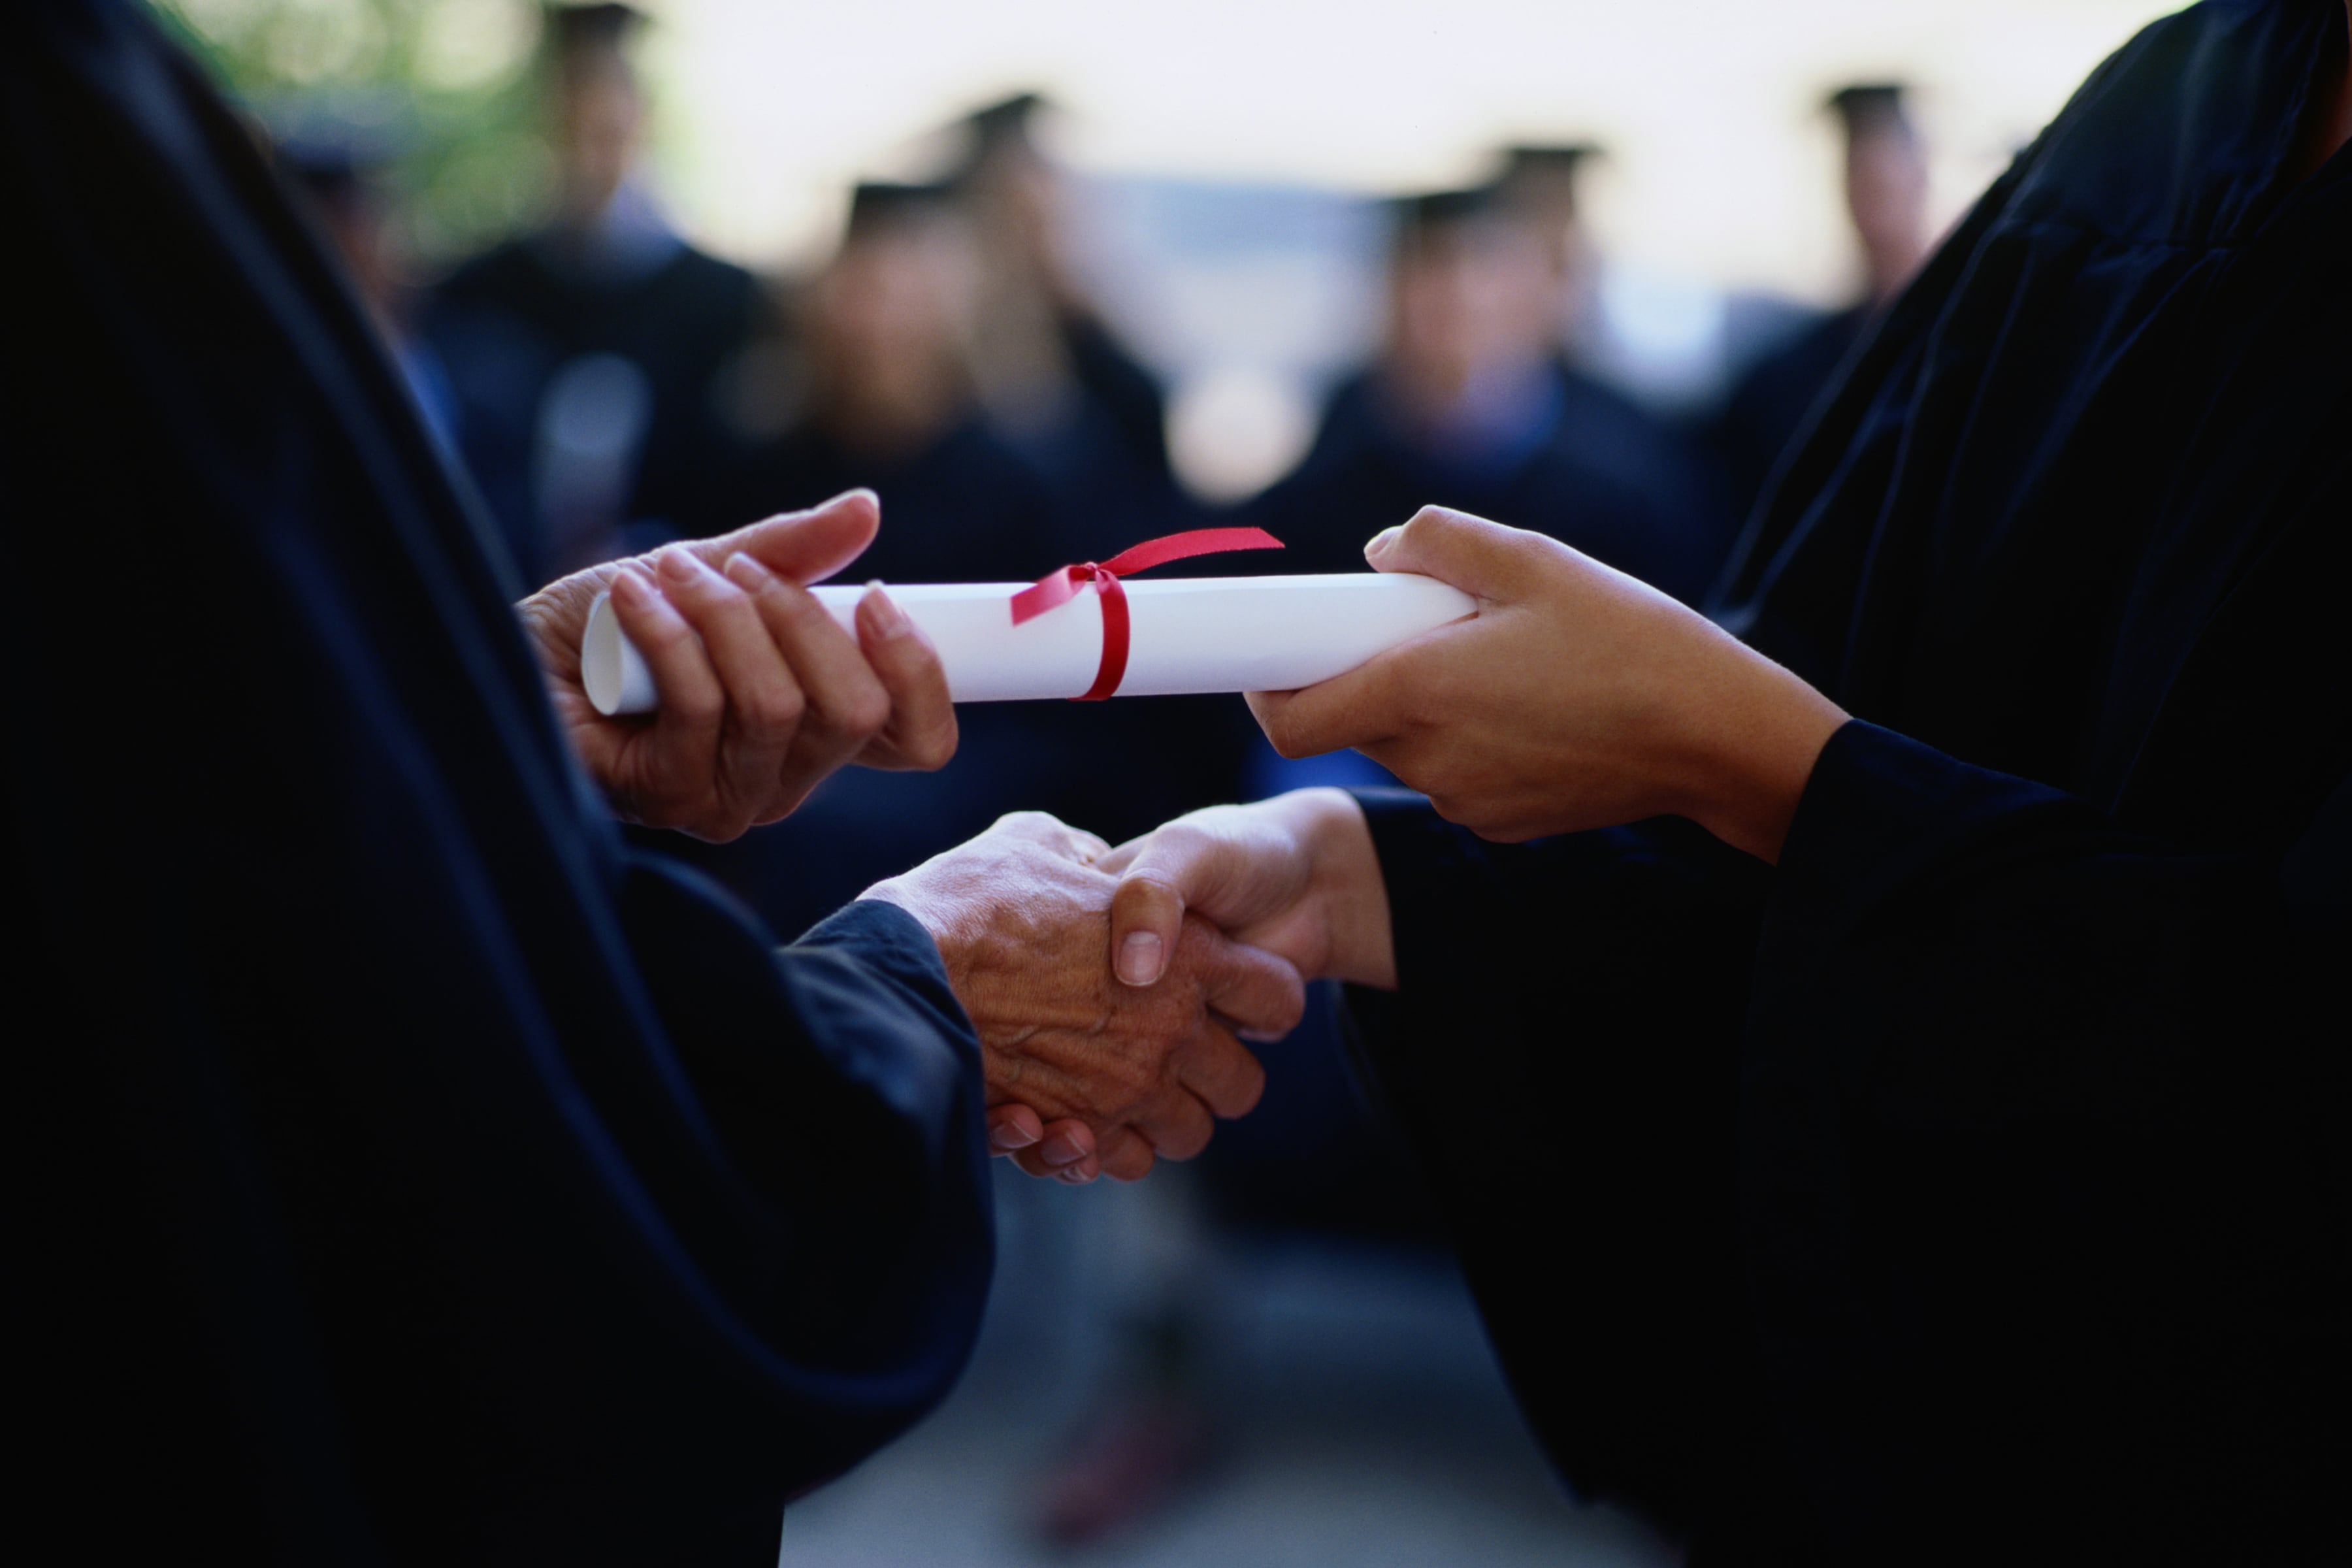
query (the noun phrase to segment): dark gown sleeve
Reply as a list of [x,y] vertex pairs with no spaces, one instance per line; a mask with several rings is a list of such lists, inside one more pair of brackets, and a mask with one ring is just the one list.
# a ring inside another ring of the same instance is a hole
[[1938,1521],[1938,1551],[2034,1539],[2117,1561],[2298,1561],[2320,1536],[2336,1419],[2352,1385],[2336,1310],[2346,1299],[2346,1054],[2340,1044],[2345,824],[2326,816],[2288,856],[2188,854],[2125,833],[2082,802],[1858,722],[1839,731],[1818,765],[1775,873],[1669,822],[1515,847],[1485,845],[1415,804],[1366,799],[1397,923],[1400,992],[1349,998],[1372,1076],[1424,1153],[1514,1387],[1573,1485],[1641,1505],[1736,1562],[1765,1546],[1822,1561],[1918,1554],[1923,1520]]
[[0,654],[25,677],[6,728],[13,1149],[33,1176],[14,1255],[30,1366],[16,1409],[35,1441],[19,1528],[91,1561],[208,1555],[242,1563],[772,1563],[786,1498],[852,1466],[941,1399],[975,1336],[992,1257],[977,1044],[927,936],[902,910],[859,903],[786,948],[691,872],[625,846],[570,759],[509,603],[513,582],[326,254],[279,195],[247,132],[139,10],[107,0],[45,0],[20,9],[0,66],[0,203],[28,310],[0,367],[0,510],[22,595],[0,623]]

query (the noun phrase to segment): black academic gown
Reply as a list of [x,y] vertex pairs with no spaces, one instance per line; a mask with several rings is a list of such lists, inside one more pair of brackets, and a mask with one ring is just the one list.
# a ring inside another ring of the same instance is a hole
[[0,67],[0,195],[16,275],[45,309],[17,323],[1,372],[0,491],[20,594],[4,643],[17,680],[10,714],[11,1060],[16,1188],[17,1534],[74,1562],[772,1563],[785,1498],[853,1465],[940,1399],[969,1353],[992,1259],[977,1047],[927,936],[898,910],[863,903],[786,950],[690,872],[624,847],[567,755],[477,511],[456,490],[355,301],[273,185],[247,132],[136,9],[109,0],[47,0],[18,10]]
[[1805,418],[1836,378],[1836,373],[1873,318],[1873,307],[1865,302],[1809,321],[1788,341],[1778,343],[1741,374],[1706,433],[1733,515],[1744,521],[1784,454],[1798,436]]
[[1369,803],[1395,919],[1401,991],[1352,1000],[1370,1064],[1439,1187],[1506,1365],[1538,1431],[1572,1483],[1643,1506],[1699,1539],[1695,1562],[2321,1563],[2346,1560],[2352,1306],[2346,984],[2352,892],[2352,151],[2295,189],[2278,175],[2306,112],[2345,66],[2337,0],[2237,0],[2158,21],[2109,61],[1987,195],[1866,343],[1748,536],[1725,614],[1858,715],[1820,758],[1776,869],[1669,821],[1512,847],[1486,845],[1406,798]]
[[1241,520],[1270,530],[1289,547],[1282,557],[1244,558],[1232,570],[1317,573],[1362,570],[1362,544],[1381,529],[1404,522],[1424,504],[1444,505],[1552,535],[1686,600],[1696,601],[1719,566],[1726,542],[1693,457],[1671,433],[1621,395],[1565,364],[1547,367],[1552,398],[1541,426],[1500,452],[1468,459],[1430,449],[1401,430],[1386,405],[1376,371],[1353,376],[1334,391],[1309,453],[1293,473],[1240,510]]
[[420,331],[446,370],[461,452],[532,586],[609,552],[567,535],[574,520],[547,515],[542,490],[544,405],[551,385],[566,367],[592,355],[615,355],[636,368],[648,405],[645,426],[627,455],[614,525],[637,525],[625,542],[638,548],[648,532],[698,538],[749,521],[732,509],[737,475],[750,447],[725,416],[731,374],[759,323],[763,300],[752,274],[678,241],[656,247],[657,258],[641,265],[600,257],[585,240],[551,231],[503,244],[463,267],[433,292]]

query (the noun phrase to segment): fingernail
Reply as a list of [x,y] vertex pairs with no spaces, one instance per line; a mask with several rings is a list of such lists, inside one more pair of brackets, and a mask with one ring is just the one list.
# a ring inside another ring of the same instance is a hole
[[904,613],[888,595],[878,578],[868,582],[864,602],[872,605],[871,615],[875,631],[885,638],[904,636],[910,628],[910,624]]
[[1067,1184],[1077,1185],[1087,1184],[1092,1181],[1094,1174],[1076,1168],[1066,1168],[1055,1173],[1057,1179]]
[[1364,553],[1368,559],[1376,559],[1391,548],[1402,531],[1402,527],[1392,526],[1377,534],[1365,545]]
[[615,598],[642,605],[646,595],[653,590],[640,571],[632,566],[618,572],[610,584],[609,591]]
[[1120,945],[1116,966],[1118,978],[1125,984],[1135,986],[1148,986],[1160,979],[1162,959],[1162,941],[1155,932],[1137,931],[1127,936]]
[[688,551],[675,547],[662,550],[656,557],[657,571],[677,582],[683,583],[690,581],[696,576],[696,567],[699,564]]
[[739,552],[729,557],[724,565],[724,573],[732,581],[748,591],[758,592],[775,580],[772,573],[747,553]]
[[993,1126],[990,1131],[990,1142],[994,1149],[1009,1152],[1026,1147],[1034,1141],[1019,1125],[1005,1123]]
[[1072,1134],[1064,1133],[1048,1140],[1041,1150],[1041,1154],[1050,1165],[1066,1165],[1084,1158],[1087,1152],[1085,1145]]

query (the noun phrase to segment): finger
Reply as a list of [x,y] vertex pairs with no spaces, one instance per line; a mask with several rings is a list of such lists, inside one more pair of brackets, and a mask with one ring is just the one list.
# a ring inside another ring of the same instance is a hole
[[[1164,973],[1182,935],[1184,915],[1193,905],[1215,895],[1233,879],[1236,848],[1227,841],[1182,820],[1164,826],[1138,848],[1127,847],[1112,902],[1111,947],[1113,971],[1124,984],[1140,987],[1156,984]],[[1098,859],[1101,869],[1114,868]]]
[[622,629],[643,655],[660,697],[655,732],[663,753],[705,767],[717,748],[719,727],[726,707],[725,690],[696,629],[641,569],[634,567],[614,577],[612,601]]
[[1244,841],[1237,814],[1215,814],[1222,826],[1213,830],[1194,818],[1181,818],[1097,859],[1097,868],[1120,876],[1112,901],[1111,948],[1113,971],[1125,984],[1146,987],[1158,982],[1177,945],[1185,912],[1193,909],[1219,925],[1237,930],[1274,911],[1265,906],[1268,879],[1256,874],[1266,847]]
[[1046,1166],[1058,1169],[1080,1163],[1094,1156],[1097,1150],[1097,1141],[1091,1128],[1076,1119],[1066,1119],[1045,1125],[1038,1152],[1040,1158]]
[[931,644],[877,582],[859,601],[856,617],[859,645],[889,699],[889,718],[865,760],[873,765],[935,771],[952,757],[959,737],[958,723],[943,668]]
[[1100,1173],[1121,1182],[1135,1182],[1149,1173],[1155,1158],[1153,1143],[1133,1129],[1123,1127],[1113,1131],[1103,1143],[1097,1161]]
[[[1214,1133],[1214,1119],[1206,1106],[1191,1093],[1179,1090],[1164,1095],[1136,1125],[1158,1156],[1179,1162],[1194,1158],[1207,1146]],[[1118,1178],[1120,1173],[1106,1161],[1105,1169]]]
[[1284,757],[1294,759],[1376,744],[1393,739],[1405,724],[1405,702],[1411,692],[1412,647],[1383,653],[1358,668],[1311,687],[1289,693],[1248,693],[1246,699],[1273,748]]
[[1034,1110],[1020,1104],[1007,1104],[991,1108],[987,1113],[988,1142],[992,1154],[1004,1155],[1040,1144],[1045,1135],[1041,1119]]
[[846,566],[868,547],[879,528],[880,502],[872,490],[860,489],[845,492],[808,510],[781,514],[723,535],[687,546],[714,568],[734,553],[749,553],[772,572],[798,584],[818,582]]
[[1115,874],[1122,874],[1150,844],[1156,836],[1156,832],[1140,835],[1109,849],[1093,862],[1097,868]]
[[803,724],[806,703],[802,689],[751,597],[687,550],[662,552],[657,568],[664,592],[693,625],[723,686],[728,712],[719,755],[719,789],[722,797],[754,809],[765,804]]
[[1219,1118],[1233,1119],[1248,1114],[1257,1105],[1265,1086],[1265,1073],[1260,1059],[1220,1028],[1208,1038],[1184,1053],[1176,1063],[1178,1082]]
[[810,765],[826,772],[863,748],[888,718],[890,700],[856,641],[804,587],[783,581],[745,553],[730,557],[727,568],[730,578],[750,594],[761,621],[807,700],[808,714],[796,739]]
[[1365,546],[1367,562],[1380,572],[1413,573],[1437,578],[1482,599],[1507,603],[1526,596],[1544,553],[1562,548],[1549,539],[1443,507],[1427,506],[1402,527],[1383,531]]
[[1019,1152],[1010,1156],[1017,1168],[1032,1177],[1057,1180],[1075,1185],[1091,1184],[1101,1173],[1099,1163],[1091,1153],[1076,1163],[1057,1166],[1045,1163],[1034,1149]]
[[1195,917],[1188,921],[1182,939],[1194,973],[1199,973],[1204,1003],[1246,1038],[1280,1039],[1297,1026],[1305,1010],[1305,986],[1297,968],[1279,957],[1229,939]]

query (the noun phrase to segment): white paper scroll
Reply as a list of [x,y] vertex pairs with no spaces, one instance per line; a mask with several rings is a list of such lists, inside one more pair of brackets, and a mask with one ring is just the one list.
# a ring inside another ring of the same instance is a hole
[[[1475,599],[1448,584],[1413,574],[1360,573],[1339,574],[1122,581],[1131,616],[1130,653],[1118,696],[1296,689],[1343,674],[1385,649],[1475,612]],[[1011,623],[1010,600],[1025,584],[888,585],[887,593],[938,648],[954,701],[1068,699],[1086,692],[1095,681],[1102,651],[1101,595],[1089,584],[1065,604],[1017,627]],[[597,711],[607,714],[649,712],[658,702],[650,672],[621,629],[606,598],[600,596],[591,610],[583,644],[583,685]],[[812,590],[837,622],[849,628],[862,586],[826,586]]]

